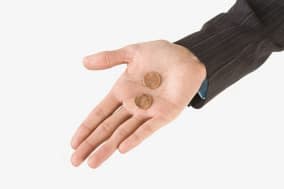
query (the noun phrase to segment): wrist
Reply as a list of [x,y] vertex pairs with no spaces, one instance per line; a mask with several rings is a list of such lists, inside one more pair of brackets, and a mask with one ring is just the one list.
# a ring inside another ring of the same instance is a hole
[[194,76],[202,82],[200,84],[206,79],[207,75],[206,67],[204,63],[201,62],[199,58],[188,49],[183,46],[176,44],[175,45],[179,48],[183,51],[183,52],[187,54],[187,63],[190,64],[190,69],[191,69]]
[[197,57],[191,53],[193,57],[194,61],[192,61],[192,63],[195,68],[196,73],[200,78],[202,81],[203,82],[206,78],[206,76],[207,74],[205,65],[197,58],[199,57]]

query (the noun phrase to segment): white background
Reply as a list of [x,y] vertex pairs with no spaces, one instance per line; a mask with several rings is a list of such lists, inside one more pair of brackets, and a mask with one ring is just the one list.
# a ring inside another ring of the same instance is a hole
[[125,1],[105,0],[65,1],[51,0],[47,1],[31,0],[20,1],[10,0],[0,0],[0,142],[0,189],[17,188],[66,188],[73,189],[110,188],[138,189],[151,188],[187,188],[200,189],[216,188],[221,189],[244,188],[284,188],[284,133],[283,122],[284,90],[283,85],[284,53],[274,53],[265,65],[222,93],[201,110],[186,108],[179,118],[160,130],[136,149],[125,155],[117,153],[98,169],[92,170],[85,165],[74,169],[69,162],[72,151],[69,145],[71,137],[74,131],[87,114],[107,92],[123,70],[124,66],[117,67],[109,70],[92,72],[83,69],[81,62],[83,56],[101,50],[117,48],[130,43],[159,39],[174,41],[197,30],[209,19],[233,6],[234,0],[211,1],[205,0],[183,0],[167,1],[163,0]]

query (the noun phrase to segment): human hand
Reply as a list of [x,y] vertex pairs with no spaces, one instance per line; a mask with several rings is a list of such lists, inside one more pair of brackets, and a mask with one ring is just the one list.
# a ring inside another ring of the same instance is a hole
[[[112,154],[118,149],[122,153],[126,153],[160,128],[176,118],[187,105],[198,91],[199,88],[206,75],[206,71],[204,65],[187,49],[183,47],[163,40],[155,41],[130,45],[114,51],[106,51],[87,56],[84,60],[84,65],[87,69],[94,70],[106,69],[121,64],[126,63],[127,67],[108,94],[94,109],[83,122],[76,132],[72,139],[71,145],[75,151],[72,156],[71,161],[74,166],[78,166],[88,157],[88,165],[92,168],[96,168]],[[151,89],[143,85],[143,78],[145,74],[152,71],[157,72],[161,75],[161,85],[155,89]],[[153,100],[151,107],[147,109],[142,109],[136,106],[135,102],[135,98],[143,94],[147,94],[152,96]]]

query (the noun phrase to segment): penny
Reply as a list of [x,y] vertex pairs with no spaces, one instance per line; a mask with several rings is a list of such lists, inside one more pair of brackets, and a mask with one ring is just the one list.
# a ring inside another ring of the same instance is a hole
[[152,106],[153,102],[153,97],[150,95],[147,94],[143,94],[140,96],[135,97],[135,102],[136,106],[140,108],[145,110],[150,108]]
[[147,87],[151,89],[155,89],[157,88],[161,85],[162,79],[161,75],[157,72],[156,72],[152,71],[154,72],[149,72],[144,75],[144,77],[143,84]]

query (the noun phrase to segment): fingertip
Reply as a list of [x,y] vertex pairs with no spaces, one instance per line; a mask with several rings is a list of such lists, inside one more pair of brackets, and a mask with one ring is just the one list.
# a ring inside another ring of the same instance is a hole
[[78,146],[78,144],[74,139],[70,142],[72,143],[70,144],[73,150],[76,150]]
[[126,154],[127,153],[126,150],[119,148],[118,150],[120,154]]
[[122,144],[123,145],[119,145],[118,150],[121,154],[125,154],[129,151],[127,147],[126,146]]
[[83,58],[82,63],[83,61],[83,66],[88,69],[90,69],[90,67],[91,65],[89,56],[87,56]]
[[91,160],[91,157],[88,161],[88,166],[93,169],[96,169],[99,165],[97,161],[93,158]]
[[78,147],[80,143],[78,139],[77,132],[76,132],[74,136],[72,138],[70,144],[72,148],[72,149],[76,150]]
[[73,154],[71,158],[71,162],[74,167],[78,167],[81,163],[81,161],[77,156],[76,154]]

